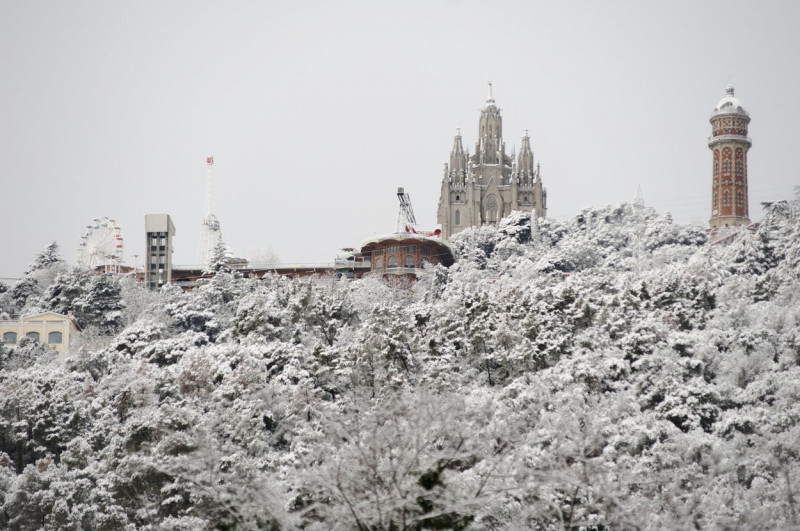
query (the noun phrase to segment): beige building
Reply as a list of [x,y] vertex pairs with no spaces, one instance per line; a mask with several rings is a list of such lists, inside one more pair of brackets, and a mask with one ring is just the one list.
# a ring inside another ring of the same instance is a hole
[[546,190],[543,186],[538,163],[534,166],[534,158],[527,130],[523,136],[519,155],[507,154],[502,135],[502,118],[492,94],[492,85],[489,81],[487,100],[479,119],[479,137],[473,156],[463,149],[460,129],[455,138],[449,164],[445,164],[437,217],[444,240],[468,227],[495,223],[515,210],[531,211],[535,217],[546,217]]
[[39,314],[26,316],[14,321],[0,321],[0,337],[5,344],[11,346],[16,346],[22,338],[29,337],[62,353],[66,352],[71,343],[75,338],[80,329],[71,313],[67,316],[51,312],[47,312]]

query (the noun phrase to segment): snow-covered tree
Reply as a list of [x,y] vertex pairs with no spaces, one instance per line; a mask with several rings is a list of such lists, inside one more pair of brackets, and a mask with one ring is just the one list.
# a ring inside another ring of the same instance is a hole
[[108,335],[85,331],[71,353],[59,356],[25,337],[15,345],[0,345],[0,528],[195,529],[790,529],[798,526],[797,486],[800,482],[800,233],[800,200],[773,203],[758,230],[733,233],[724,243],[710,244],[702,228],[678,224],[638,204],[586,209],[570,220],[542,219],[532,227],[528,213],[516,213],[491,226],[466,230],[451,239],[458,261],[451,268],[428,267],[414,286],[392,286],[372,277],[351,281],[326,277],[292,280],[273,275],[255,280],[220,270],[207,285],[186,294],[175,286],[151,293],[128,281],[50,265],[28,285],[23,307],[74,312]]

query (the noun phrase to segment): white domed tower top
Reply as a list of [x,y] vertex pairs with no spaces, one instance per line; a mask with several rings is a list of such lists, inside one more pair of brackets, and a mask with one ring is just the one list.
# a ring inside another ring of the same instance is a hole
[[725,95],[712,111],[710,121],[712,128],[712,134],[709,138],[708,145],[713,154],[712,179],[712,206],[709,224],[712,229],[727,226],[737,226],[749,224],[747,155],[752,143],[748,136],[749,115],[738,98],[734,97],[734,87],[728,84]]
[[733,85],[729,84],[726,88],[726,96],[721,99],[712,112],[712,117],[721,114],[739,114],[749,116],[739,99],[735,97]]

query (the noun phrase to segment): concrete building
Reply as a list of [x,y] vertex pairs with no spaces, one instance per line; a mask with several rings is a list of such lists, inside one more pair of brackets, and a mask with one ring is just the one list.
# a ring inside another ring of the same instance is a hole
[[172,281],[172,258],[173,248],[172,239],[175,234],[175,227],[169,215],[165,214],[147,214],[145,218],[146,239],[145,284],[150,289],[157,289]]
[[502,135],[502,118],[492,94],[492,85],[489,81],[487,98],[479,120],[479,137],[473,156],[464,150],[460,130],[456,134],[449,164],[445,164],[437,217],[444,240],[468,227],[495,223],[515,210],[528,210],[538,217],[546,217],[546,190],[543,186],[538,163],[534,166],[534,158],[527,129],[523,136],[519,155],[507,154]]
[[750,225],[748,205],[747,153],[752,144],[751,139],[747,136],[750,117],[734,94],[734,86],[728,85],[726,94],[713,110],[710,119],[713,135],[709,137],[708,145],[713,154],[711,218],[708,223],[711,229],[728,226]]
[[22,338],[29,337],[64,354],[80,330],[80,328],[70,312],[67,316],[51,312],[46,312],[39,314],[24,316],[18,320],[8,321],[0,321],[0,337],[5,344],[11,346],[16,346]]

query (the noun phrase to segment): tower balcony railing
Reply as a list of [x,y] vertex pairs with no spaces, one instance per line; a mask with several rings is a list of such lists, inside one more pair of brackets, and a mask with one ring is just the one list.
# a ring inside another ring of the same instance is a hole
[[739,135],[728,134],[726,135],[712,136],[708,137],[708,145],[710,146],[725,142],[744,142],[749,146],[753,145],[750,137]]

